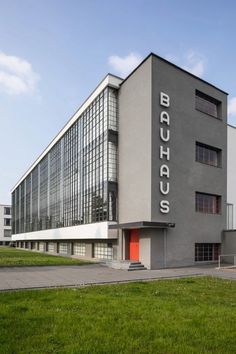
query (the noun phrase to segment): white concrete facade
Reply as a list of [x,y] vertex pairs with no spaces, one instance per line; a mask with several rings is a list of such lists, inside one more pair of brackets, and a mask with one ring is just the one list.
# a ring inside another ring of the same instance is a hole
[[83,225],[68,227],[59,228],[26,233],[16,234],[11,237],[13,241],[25,240],[23,241],[36,240],[50,240],[54,241],[67,240],[86,240],[84,239],[91,240],[102,240],[113,239],[117,238],[117,230],[108,230],[108,226],[113,223],[105,222],[101,222],[99,223],[95,223]]
[[[0,245],[6,245],[10,243],[11,242],[11,206],[9,205],[0,205]],[[6,212],[10,210],[10,214],[9,214]],[[9,224],[10,222],[10,225],[7,224]]]

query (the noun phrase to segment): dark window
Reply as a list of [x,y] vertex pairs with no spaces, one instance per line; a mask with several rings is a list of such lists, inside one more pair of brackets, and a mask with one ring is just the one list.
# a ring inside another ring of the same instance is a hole
[[11,226],[11,219],[7,218],[4,218],[4,226]]
[[11,208],[9,207],[4,207],[4,214],[7,215],[11,215]]
[[220,201],[221,197],[220,196],[202,193],[196,192],[196,202],[195,200],[196,207],[196,211],[199,212],[213,214],[219,214],[220,212]]
[[222,166],[221,165],[221,150],[204,144],[196,142],[196,161],[213,166],[218,167]]
[[195,246],[195,261],[217,261],[218,259],[220,248],[220,244],[216,243],[196,243]]
[[217,100],[201,92],[196,90],[195,103],[195,108],[200,111],[204,113],[208,114],[214,117],[219,118],[219,114],[220,102]]
[[11,237],[11,230],[4,230],[4,237]]

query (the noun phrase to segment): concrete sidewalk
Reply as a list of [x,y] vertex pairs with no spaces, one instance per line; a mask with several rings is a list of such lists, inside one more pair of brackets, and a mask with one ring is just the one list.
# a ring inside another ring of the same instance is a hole
[[125,270],[118,270],[109,268],[99,265],[93,265],[77,266],[63,266],[19,267],[10,267],[0,268],[0,291],[11,290],[56,287],[74,287],[95,284],[101,284],[123,282],[160,279],[167,278],[176,278],[190,276],[214,276],[229,279],[236,280],[236,270],[218,270],[212,266],[190,267],[170,269],[154,270],[146,270],[129,272]]

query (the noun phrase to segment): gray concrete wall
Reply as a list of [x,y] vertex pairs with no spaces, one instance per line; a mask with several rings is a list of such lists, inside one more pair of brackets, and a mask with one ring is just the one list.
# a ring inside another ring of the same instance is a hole
[[160,269],[165,267],[165,230],[161,229],[143,229],[139,231],[140,239],[140,260],[144,266],[150,269]]
[[[151,211],[152,221],[166,221],[175,223],[177,227],[168,230],[166,248],[166,266],[190,265],[194,263],[194,244],[199,242],[221,242],[221,234],[226,222],[226,197],[227,145],[227,132],[226,119],[227,97],[224,93],[165,62],[152,56],[153,63],[152,68],[152,189],[152,207]],[[159,134],[160,125],[159,120],[160,112],[165,108],[160,106],[160,91],[168,94],[170,98],[170,107],[166,108],[170,116],[170,159],[168,163],[170,170],[170,191],[167,197],[170,203],[170,214],[161,214],[159,206],[160,200],[163,199],[159,189],[159,170],[161,163],[159,156],[160,141]],[[199,213],[195,211],[195,191],[205,193],[222,195],[221,215],[215,215]],[[222,168],[205,165],[195,161],[195,145],[196,141],[222,149]],[[195,109],[195,93],[196,89],[222,102],[222,119],[217,119]]]
[[228,231],[224,231],[223,238],[223,240],[221,250],[221,254],[236,254],[236,230],[232,230]]
[[128,78],[121,87],[119,91],[119,168],[118,176],[119,192],[119,203],[118,207],[119,213],[119,223],[134,221],[147,220],[151,220],[151,57],[143,65]]
[[164,246],[165,241],[164,230],[162,229],[143,229],[139,231],[140,239],[140,260],[144,266],[150,269],[159,269],[165,267],[165,244]]
[[141,230],[139,236],[139,259],[142,264],[148,269],[151,269],[151,239],[150,235],[147,230]]

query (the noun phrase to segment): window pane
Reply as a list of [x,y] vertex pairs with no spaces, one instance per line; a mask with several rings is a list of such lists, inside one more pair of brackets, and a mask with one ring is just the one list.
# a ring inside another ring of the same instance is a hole
[[4,226],[11,226],[11,219],[7,218],[4,218]]
[[214,243],[196,243],[195,246],[195,261],[217,261],[220,249],[220,244]]
[[196,161],[213,166],[218,167],[220,166],[220,158],[221,150],[201,143],[196,142]]
[[4,230],[4,237],[11,237],[11,230]]
[[196,192],[196,198],[195,203],[197,213],[198,212],[214,214],[219,214],[220,212],[220,196],[207,194]]
[[220,102],[209,96],[199,91],[196,91],[195,102],[195,108],[200,111],[204,113],[208,114],[217,118],[219,117],[219,114],[218,114]]
[[11,208],[9,207],[4,207],[4,214],[7,215],[11,215]]

